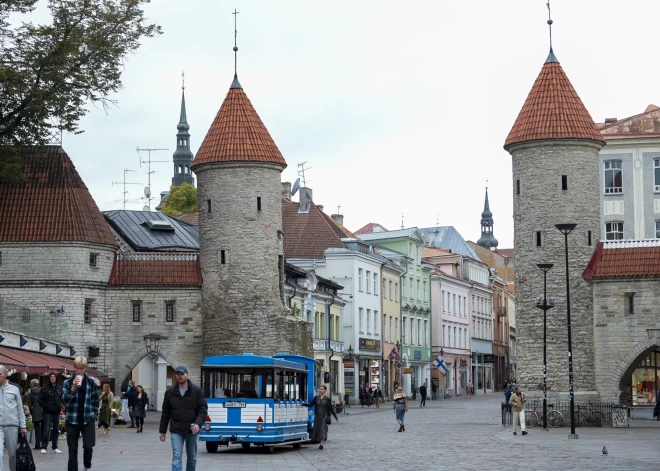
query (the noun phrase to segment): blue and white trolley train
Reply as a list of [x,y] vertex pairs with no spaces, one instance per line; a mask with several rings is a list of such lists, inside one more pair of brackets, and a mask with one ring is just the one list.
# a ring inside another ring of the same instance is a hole
[[314,407],[306,408],[302,404],[312,402],[320,377],[318,362],[312,358],[291,354],[280,354],[273,356],[257,356],[250,353],[207,357],[202,367],[202,387],[208,402],[208,415],[200,433],[199,440],[204,441],[208,452],[215,453],[220,445],[239,444],[246,448],[253,444],[273,450],[276,445],[291,444],[295,449],[307,441],[314,422]]

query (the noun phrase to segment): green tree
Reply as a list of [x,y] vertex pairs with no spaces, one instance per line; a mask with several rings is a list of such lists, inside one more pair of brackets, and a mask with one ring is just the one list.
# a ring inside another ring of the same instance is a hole
[[171,186],[169,194],[164,205],[162,206],[161,211],[162,213],[170,216],[174,216],[198,211],[198,200],[197,189],[192,185],[188,183],[184,183],[179,186]]
[[[161,35],[161,28],[146,21],[143,8],[151,0],[47,0],[52,20],[50,24],[33,24],[29,19],[39,0],[0,0],[0,145],[18,148],[45,144],[63,132],[80,134],[79,120],[88,113],[88,104],[100,105],[106,110],[117,103],[110,96],[122,88],[121,77],[125,56],[138,50],[142,38]],[[5,152],[0,158],[0,179],[13,171],[6,166],[16,166],[16,154]]]

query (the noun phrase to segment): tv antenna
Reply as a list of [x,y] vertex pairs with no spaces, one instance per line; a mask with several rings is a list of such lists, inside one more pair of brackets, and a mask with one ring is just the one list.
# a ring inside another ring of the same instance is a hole
[[123,170],[124,174],[123,182],[117,182],[113,181],[111,185],[119,184],[123,184],[123,208],[125,211],[126,207],[127,195],[126,185],[140,185],[143,183],[126,182],[126,176],[127,172],[137,172],[137,170],[131,170],[127,168]]
[[[151,174],[156,172],[151,170],[151,163],[167,163],[170,161],[157,161],[151,160],[151,151],[165,151],[169,149],[159,148],[140,149],[139,146],[135,149],[139,156],[140,168],[143,163],[148,165],[148,185],[145,189],[145,196],[147,200],[147,205],[145,205],[145,211],[150,211],[150,204],[152,199],[151,194]],[[148,152],[148,156],[147,160],[143,160],[139,152]],[[147,188],[149,194],[147,197]]]
[[305,171],[311,169],[311,167],[309,167],[305,168],[305,163],[306,165],[307,161],[303,162],[296,165],[300,168],[298,171],[298,175],[302,177],[302,186],[306,188],[306,184]]

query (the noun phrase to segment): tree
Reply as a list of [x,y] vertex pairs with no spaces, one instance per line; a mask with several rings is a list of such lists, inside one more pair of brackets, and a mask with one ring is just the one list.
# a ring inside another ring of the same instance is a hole
[[197,189],[192,185],[188,183],[184,183],[179,186],[171,186],[169,194],[164,205],[161,207],[161,212],[166,215],[173,216],[190,213],[198,211],[198,200]]
[[[36,25],[31,22],[8,22],[22,15],[29,15],[37,6],[38,0],[0,0],[0,146],[22,147],[46,144],[62,132],[80,133],[78,122],[88,113],[87,104],[100,105],[106,110],[117,102],[109,97],[122,87],[121,78],[124,56],[139,49],[141,39],[162,34],[159,26],[146,23],[143,8],[151,0],[47,0],[52,20],[51,24]],[[16,163],[10,158],[0,156],[0,179],[7,170],[4,162]]]

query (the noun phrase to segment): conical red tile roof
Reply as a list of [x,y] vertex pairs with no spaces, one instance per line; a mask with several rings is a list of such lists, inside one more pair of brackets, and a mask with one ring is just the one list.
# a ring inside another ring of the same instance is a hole
[[49,146],[42,149],[25,152],[22,156],[26,181],[19,183],[0,182],[0,242],[50,242],[73,241],[115,246],[118,245],[104,218],[69,157],[60,147]]
[[584,139],[605,142],[589,113],[582,102],[556,58],[551,53],[535,82],[504,144],[505,149],[514,144],[530,141],[553,139]]
[[236,78],[227,94],[190,167],[194,170],[202,165],[223,162],[260,162],[278,164],[286,167],[286,162],[266,128]]

